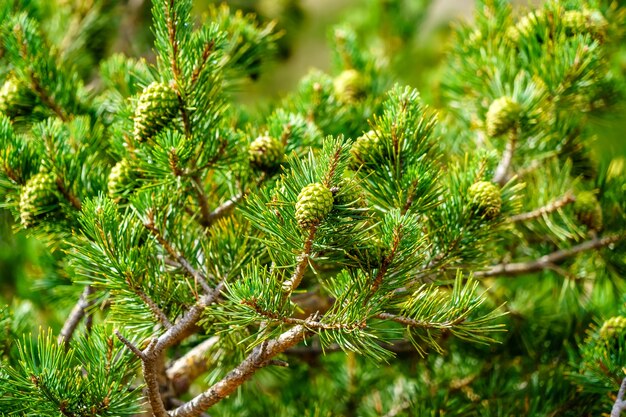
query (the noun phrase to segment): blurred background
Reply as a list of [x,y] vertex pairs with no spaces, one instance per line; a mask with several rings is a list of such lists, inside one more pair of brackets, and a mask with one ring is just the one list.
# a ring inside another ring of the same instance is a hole
[[[233,0],[226,3],[232,8],[256,14],[261,21],[276,21],[276,29],[282,33],[275,58],[264,63],[259,74],[240,85],[235,95],[235,100],[251,108],[267,106],[295,87],[299,80],[314,67],[332,74],[335,70],[329,44],[333,29],[339,25],[350,25],[381,60],[386,60],[392,76],[400,83],[419,88],[425,102],[436,108],[441,107],[439,84],[441,70],[450,42],[454,41],[452,28],[461,21],[470,21],[475,7],[473,0]],[[10,303],[15,298],[26,299],[37,305],[37,311],[51,319],[47,306],[58,302],[59,292],[49,291],[60,284],[69,283],[69,277],[58,275],[60,270],[53,266],[62,258],[49,253],[44,244],[19,232],[13,233],[13,220],[7,211],[0,210],[0,304]],[[108,47],[106,53],[122,52],[130,56],[144,56],[153,63],[150,0],[108,0],[113,6],[119,25],[107,35]],[[597,130],[597,159],[606,160],[617,155],[626,155],[626,112],[623,108],[618,114],[593,121]],[[206,14],[210,4],[221,3],[208,0],[195,0],[195,12],[199,19]],[[94,0],[58,0],[59,3],[72,2],[88,5]],[[525,1],[517,2],[520,14],[533,2]],[[626,72],[626,55],[622,54],[620,65]],[[70,299],[68,305],[76,300]]]

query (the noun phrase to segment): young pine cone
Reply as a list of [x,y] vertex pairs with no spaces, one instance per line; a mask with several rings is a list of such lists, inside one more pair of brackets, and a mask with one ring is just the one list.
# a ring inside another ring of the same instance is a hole
[[169,85],[162,83],[154,82],[147,86],[143,91],[139,98],[135,112],[134,119],[134,136],[137,141],[142,142],[149,139],[165,128],[177,114],[179,107],[178,95]]
[[375,158],[375,153],[379,144],[379,139],[374,131],[372,130],[357,138],[356,140],[352,145],[350,152],[350,169],[356,170],[363,166],[371,165]]
[[494,100],[490,106],[486,115],[486,122],[487,134],[491,137],[496,137],[508,132],[510,130],[514,128],[519,121],[522,110],[520,105],[510,97],[505,96]]
[[334,81],[334,87],[335,93],[339,101],[346,103],[352,103],[362,99],[366,96],[367,84],[363,75],[354,69],[349,69],[342,72]]
[[260,136],[253,141],[249,146],[248,151],[250,164],[255,168],[265,172],[271,172],[276,170],[284,160],[284,145],[278,140],[269,136]]
[[20,197],[20,201],[19,205],[21,222],[24,228],[29,228],[37,224],[37,222],[43,218],[48,214],[58,208],[60,198],[57,187],[55,174],[49,173],[40,173],[31,177],[25,184]]
[[502,203],[502,201],[499,188],[493,183],[486,181],[481,181],[473,184],[468,190],[471,206],[482,216],[491,220],[495,218],[500,214]]
[[297,198],[295,216],[300,227],[307,228],[318,223],[325,218],[328,213],[332,210],[333,204],[333,196],[331,191],[326,187],[319,183],[312,183],[303,188]]

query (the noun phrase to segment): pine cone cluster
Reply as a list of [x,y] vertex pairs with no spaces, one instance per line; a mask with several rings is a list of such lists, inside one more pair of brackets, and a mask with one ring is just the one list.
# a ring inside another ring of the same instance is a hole
[[335,93],[339,101],[346,103],[352,103],[360,100],[365,97],[367,89],[367,84],[365,78],[361,73],[354,69],[349,69],[344,71],[334,79],[334,87]]
[[522,112],[522,108],[516,101],[509,97],[503,96],[493,101],[490,106],[486,115],[486,126],[487,134],[491,137],[496,137],[508,132],[510,130],[514,128],[519,121]]
[[491,182],[487,181],[481,181],[473,184],[468,190],[471,206],[482,216],[488,219],[494,219],[500,214],[502,203],[502,201],[499,188]]
[[602,229],[603,223],[603,218],[602,209],[594,193],[589,191],[582,191],[576,195],[576,199],[573,206],[576,217],[581,223],[587,226],[589,230],[599,231]]
[[147,86],[143,91],[139,98],[135,112],[134,119],[134,136],[137,141],[142,142],[151,138],[167,126],[176,115],[179,109],[179,102],[177,93],[168,85],[163,83],[154,82]]
[[300,227],[307,228],[318,223],[325,218],[332,209],[334,199],[331,191],[325,186],[319,183],[312,183],[302,189],[297,198],[295,209],[295,217]]
[[51,173],[40,173],[31,177],[25,184],[20,197],[19,207],[20,211],[20,217],[23,227],[28,228],[32,227],[48,214],[58,208],[60,198],[55,175]]
[[270,136],[260,136],[253,141],[249,146],[248,151],[250,163],[253,167],[265,172],[271,172],[277,169],[284,160],[284,146],[280,141]]
[[373,162],[375,158],[375,153],[379,144],[379,139],[374,131],[371,130],[355,140],[350,150],[351,157],[350,162],[350,168],[356,170],[363,166],[367,166]]

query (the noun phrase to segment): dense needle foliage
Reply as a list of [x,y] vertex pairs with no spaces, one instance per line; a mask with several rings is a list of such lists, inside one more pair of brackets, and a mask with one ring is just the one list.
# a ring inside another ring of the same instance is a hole
[[47,296],[44,306],[17,298],[0,310],[0,414],[10,416],[201,416],[334,416],[609,415],[618,416],[624,404],[618,394],[626,365],[626,310],[623,279],[626,273],[626,174],[623,157],[601,162],[594,152],[594,140],[624,107],[626,89],[626,10],[612,0],[545,1],[535,9],[515,9],[505,0],[478,0],[473,22],[457,25],[448,53],[427,96],[438,104],[428,106],[416,88],[400,83],[395,74],[406,72],[428,1],[366,1],[360,15],[331,30],[332,72],[312,69],[291,92],[262,106],[241,104],[237,94],[260,78],[271,60],[290,54],[290,37],[304,13],[296,1],[259,1],[258,16],[224,6],[211,6],[198,16],[191,0],[152,0],[153,53],[145,57],[114,53],[119,17],[140,12],[118,0],[7,0],[0,3],[0,205],[12,218],[15,233],[33,236],[46,245],[46,271],[33,288]]

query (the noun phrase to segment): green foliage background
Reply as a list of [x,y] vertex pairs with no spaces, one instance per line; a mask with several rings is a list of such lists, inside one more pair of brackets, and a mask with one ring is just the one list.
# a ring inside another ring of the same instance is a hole
[[[295,415],[293,409],[274,405],[301,402],[307,416],[335,415],[356,416],[395,415],[383,405],[393,403],[398,405],[398,415],[422,415],[438,407],[441,415],[569,415],[568,402],[562,403],[563,395],[571,395],[570,380],[563,378],[580,357],[576,349],[587,329],[613,313],[616,308],[597,303],[594,313],[582,312],[580,316],[565,319],[538,295],[545,295],[554,290],[557,279],[551,272],[540,277],[518,277],[515,282],[486,281],[495,301],[513,300],[509,307],[510,315],[501,321],[513,325],[510,332],[496,335],[503,345],[468,346],[452,340],[444,355],[433,355],[421,360],[410,346],[397,352],[400,360],[382,369],[368,360],[354,355],[304,356],[287,370],[277,369],[257,377],[254,382],[241,388],[246,395],[235,396],[231,403],[218,411],[244,416],[270,415],[268,409],[279,415]],[[449,22],[441,22],[428,34],[420,30],[427,20],[428,0],[407,2],[413,6],[399,14],[383,14],[385,1],[356,0],[342,6],[340,2],[328,2],[324,7],[287,9],[278,14],[262,2],[233,1],[232,6],[257,11],[265,18],[278,18],[278,25],[286,31],[280,45],[279,60],[266,65],[256,78],[238,86],[238,101],[249,108],[269,108],[307,72],[309,64],[325,69],[337,67],[337,59],[326,46],[334,25],[343,22],[353,25],[359,35],[375,48],[377,42],[384,42],[389,54],[391,77],[418,88],[424,101],[436,108],[442,105],[441,88],[442,64],[453,40]],[[11,304],[14,299],[29,300],[39,318],[57,332],[75,301],[74,293],[65,298],[61,284],[69,284],[72,279],[59,273],[56,266],[63,260],[50,254],[45,243],[10,230],[14,227],[7,212],[0,212],[0,303]],[[608,117],[591,118],[599,139],[593,147],[597,157],[606,163],[620,154],[626,157],[626,108]],[[151,56],[154,38],[149,30],[150,12],[147,4],[133,16],[138,19],[127,27],[121,22],[120,36],[111,48],[137,56]],[[293,381],[306,380],[318,389],[311,392],[306,385],[283,389],[282,381],[288,378]],[[587,411],[580,404],[585,402],[585,393],[576,398],[576,413],[595,412],[592,404]],[[576,311],[568,297],[576,296],[563,287],[562,305]],[[616,64],[626,72],[626,48],[622,48]],[[475,373],[479,363],[491,356],[500,358]],[[198,0],[193,13],[204,14],[207,5]],[[592,265],[581,265],[580,269],[593,276]],[[518,346],[519,351],[504,351],[501,346]],[[252,394],[259,400],[253,404],[244,401]],[[544,344],[538,347],[530,342],[540,338]],[[415,400],[407,414],[404,405]],[[602,409],[612,402],[606,397]],[[471,381],[463,380],[467,374],[472,374]],[[542,320],[525,321],[528,316]],[[89,72],[87,61],[82,70]],[[520,375],[528,378],[519,383]],[[496,307],[495,302],[484,309]]]

